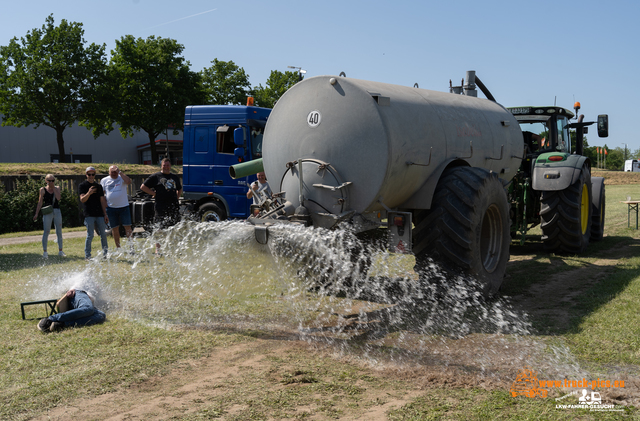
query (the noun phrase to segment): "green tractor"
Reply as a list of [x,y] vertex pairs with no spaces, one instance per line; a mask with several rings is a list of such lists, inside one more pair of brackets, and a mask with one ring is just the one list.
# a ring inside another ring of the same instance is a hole
[[[540,224],[545,251],[577,254],[584,252],[590,240],[597,241],[603,238],[605,214],[605,189],[603,177],[591,177],[591,160],[583,154],[584,134],[593,122],[583,122],[583,114],[575,122],[571,122],[580,108],[580,103],[575,103],[575,113],[560,107],[514,107],[508,108],[519,123],[524,136],[524,147],[522,165],[509,186],[508,194],[511,205],[511,228],[512,238],[518,238],[523,245],[528,230]],[[597,127],[599,137],[608,137],[608,115],[598,115]],[[575,150],[572,150],[570,129],[575,129]]]

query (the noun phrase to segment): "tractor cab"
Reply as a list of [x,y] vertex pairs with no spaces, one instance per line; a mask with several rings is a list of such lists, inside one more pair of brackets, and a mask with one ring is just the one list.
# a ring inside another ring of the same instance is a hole
[[574,113],[566,109],[554,106],[552,107],[513,107],[508,109],[514,116],[519,123],[524,139],[525,149],[525,153],[527,157],[538,155],[542,153],[555,152],[571,153],[571,142],[569,132],[570,124],[569,120],[574,117]]

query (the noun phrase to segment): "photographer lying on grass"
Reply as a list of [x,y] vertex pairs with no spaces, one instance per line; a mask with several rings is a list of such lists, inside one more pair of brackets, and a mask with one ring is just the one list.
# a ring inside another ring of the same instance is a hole
[[[59,331],[66,327],[75,327],[88,326],[101,323],[106,320],[106,315],[94,306],[92,298],[83,290],[70,289],[58,302],[60,312],[40,320],[37,326],[39,330],[45,333]],[[64,301],[68,301],[68,306]]]

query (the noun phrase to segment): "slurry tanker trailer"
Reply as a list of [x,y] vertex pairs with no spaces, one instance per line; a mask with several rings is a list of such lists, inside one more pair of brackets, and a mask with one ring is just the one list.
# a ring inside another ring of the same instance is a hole
[[[468,72],[465,86],[448,93],[334,76],[319,76],[303,80],[287,91],[272,110],[265,128],[262,159],[232,166],[230,172],[233,178],[247,176],[263,169],[276,196],[254,207],[249,221],[255,225],[256,240],[263,243],[269,240],[269,227],[279,223],[295,223],[331,229],[348,222],[357,233],[387,226],[390,251],[414,252],[418,266],[430,257],[440,262],[448,269],[469,274],[481,281],[487,294],[496,293],[504,277],[512,234],[510,202],[526,203],[517,194],[532,193],[530,186],[511,188],[512,181],[521,170],[521,162],[530,158],[525,148],[525,138],[513,113],[494,101],[473,72]],[[475,83],[492,99],[476,98]],[[565,169],[557,169],[555,181],[564,181]],[[536,168],[527,170],[546,178],[547,172]],[[238,132],[236,144],[243,145],[242,133]],[[522,215],[533,215],[531,208]]]

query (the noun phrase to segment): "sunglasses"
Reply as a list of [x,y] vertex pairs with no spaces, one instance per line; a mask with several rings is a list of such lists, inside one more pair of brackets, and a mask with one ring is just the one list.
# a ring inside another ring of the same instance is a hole
[[47,182],[55,182],[55,179],[46,179]]
[[94,176],[97,174],[95,173],[88,173],[85,175],[90,176]]

